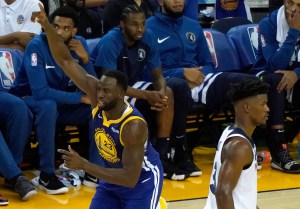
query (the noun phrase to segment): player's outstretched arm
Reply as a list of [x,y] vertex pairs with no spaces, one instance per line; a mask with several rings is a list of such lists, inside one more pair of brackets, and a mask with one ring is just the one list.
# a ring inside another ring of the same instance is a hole
[[124,125],[121,134],[121,139],[124,146],[122,156],[122,160],[123,168],[105,168],[94,164],[89,162],[85,159],[79,156],[80,155],[69,147],[69,151],[60,149],[59,148],[58,152],[64,155],[62,157],[66,166],[72,169],[76,169],[83,170],[96,177],[105,181],[115,184],[131,188],[135,186],[139,178],[141,172],[142,164],[144,157],[144,145],[147,139],[148,134],[147,129],[147,124],[143,120],[135,119],[131,120]]
[[50,24],[43,7],[40,3],[39,6],[41,11],[33,12],[31,20],[39,22],[46,32],[47,38],[51,52],[54,58],[57,63],[63,70],[73,81],[77,86],[89,96],[92,101],[92,105],[95,106],[96,102],[96,95],[96,91],[98,83],[98,79],[91,76],[74,60],[69,51],[69,50],[61,38],[57,34],[51,24]]

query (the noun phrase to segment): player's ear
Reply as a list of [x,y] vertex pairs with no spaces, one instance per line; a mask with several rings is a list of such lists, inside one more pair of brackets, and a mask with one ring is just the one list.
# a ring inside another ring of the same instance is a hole
[[248,112],[246,113],[250,112],[250,108],[248,103],[246,102],[243,103],[243,107],[245,111],[246,112]]
[[126,94],[126,92],[122,90],[119,95],[119,98],[122,100],[124,100],[124,98]]

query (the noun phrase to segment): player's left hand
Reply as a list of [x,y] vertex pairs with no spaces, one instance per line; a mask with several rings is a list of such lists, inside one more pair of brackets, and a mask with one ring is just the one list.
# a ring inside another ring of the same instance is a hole
[[81,157],[78,153],[71,148],[71,145],[68,145],[68,150],[60,149],[58,149],[58,152],[62,154],[62,158],[64,161],[65,166],[71,169],[78,170],[82,170],[84,166],[83,166],[85,162],[88,162],[85,158]]
[[278,70],[274,72],[276,73],[280,73],[284,75],[283,76],[277,87],[277,91],[280,92],[284,91],[285,90],[291,90],[298,79],[297,74],[293,71],[282,70]]
[[71,39],[68,46],[70,50],[72,50],[76,53],[79,58],[81,58],[84,64],[87,64],[89,60],[89,56],[88,53],[83,46],[80,40],[75,39]]

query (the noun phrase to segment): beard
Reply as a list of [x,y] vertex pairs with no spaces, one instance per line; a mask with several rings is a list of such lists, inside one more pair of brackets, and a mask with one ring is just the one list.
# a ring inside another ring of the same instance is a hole
[[176,12],[172,11],[172,9],[165,3],[164,2],[163,7],[165,10],[168,16],[169,16],[176,19],[182,17],[184,13],[184,9],[180,12]]
[[109,103],[107,103],[103,106],[102,110],[107,111],[109,111],[116,107],[118,100],[114,100]]

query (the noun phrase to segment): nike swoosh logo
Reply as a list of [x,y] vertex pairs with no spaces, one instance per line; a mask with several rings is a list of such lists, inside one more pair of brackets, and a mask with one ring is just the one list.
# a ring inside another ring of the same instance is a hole
[[128,59],[128,57],[123,56],[123,59]]
[[166,37],[162,39],[159,39],[158,37],[157,41],[159,44],[165,41],[169,38],[171,37],[169,36],[167,37]]
[[46,64],[45,68],[47,69],[54,68],[55,68],[55,66],[51,66]]
[[47,183],[40,179],[41,183],[45,186],[48,186],[49,182],[49,179]]
[[88,178],[92,181],[96,183],[98,182],[98,179],[96,177],[94,178],[90,176],[87,176],[87,178]]

